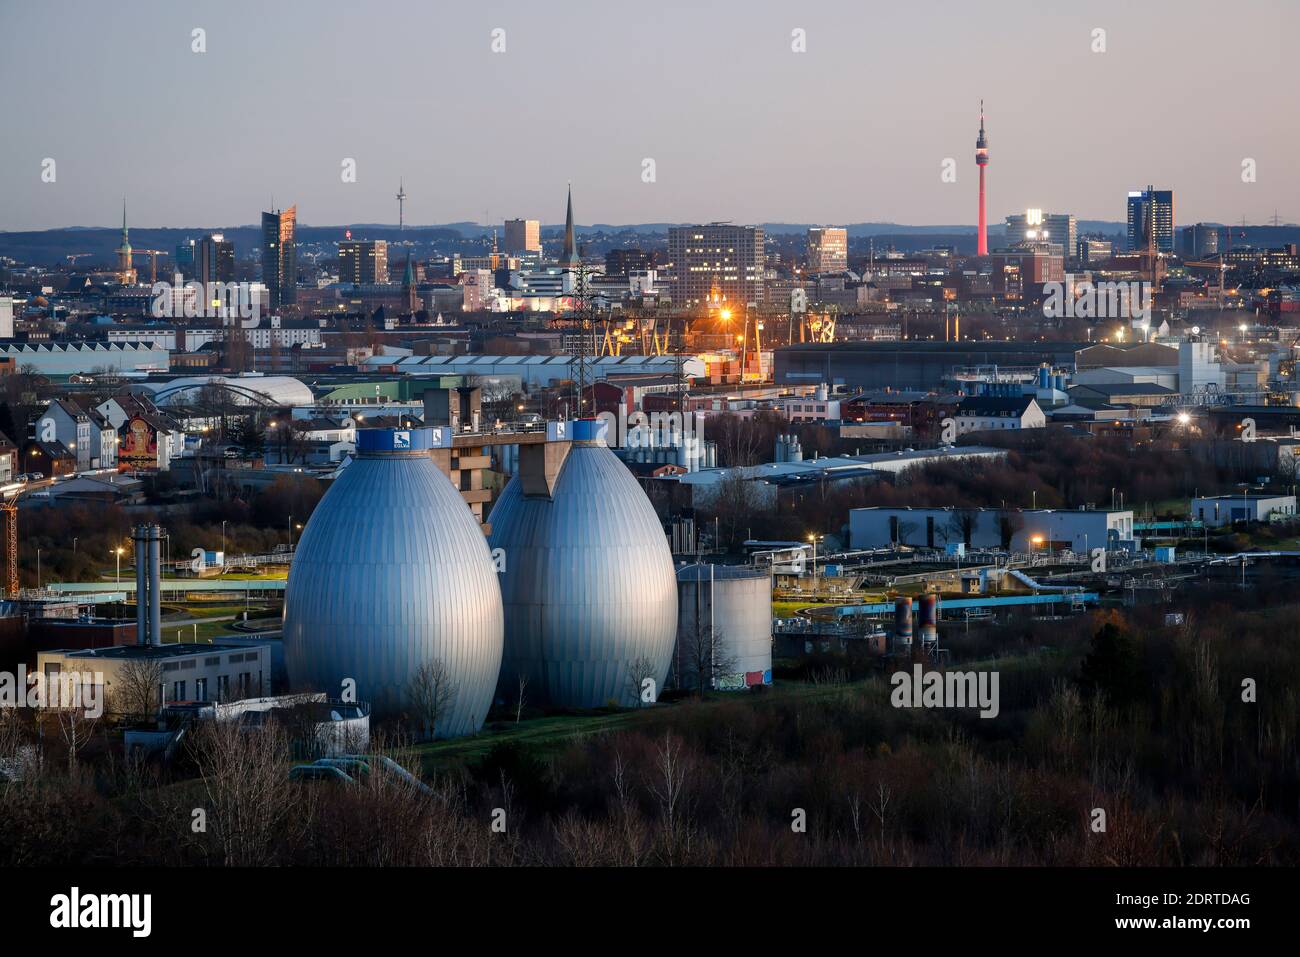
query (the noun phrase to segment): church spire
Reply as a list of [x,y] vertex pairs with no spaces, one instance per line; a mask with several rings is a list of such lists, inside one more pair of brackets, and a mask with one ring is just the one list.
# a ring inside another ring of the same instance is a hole
[[564,242],[563,250],[560,260],[560,265],[568,267],[576,267],[579,263],[579,258],[576,251],[575,235],[573,213],[571,184],[568,193]]

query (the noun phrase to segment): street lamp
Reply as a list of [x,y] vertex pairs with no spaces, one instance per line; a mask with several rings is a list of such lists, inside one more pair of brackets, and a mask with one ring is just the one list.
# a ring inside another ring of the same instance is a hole
[[120,560],[123,550],[120,546],[115,549],[116,563],[116,583],[120,585]]
[[817,590],[817,569],[816,565],[817,559],[817,545],[819,538],[825,537],[814,533],[809,535],[809,540],[812,544],[812,567],[813,589],[814,595]]
[[226,550],[226,527],[228,520],[222,520],[221,526],[223,562],[224,562],[224,554]]

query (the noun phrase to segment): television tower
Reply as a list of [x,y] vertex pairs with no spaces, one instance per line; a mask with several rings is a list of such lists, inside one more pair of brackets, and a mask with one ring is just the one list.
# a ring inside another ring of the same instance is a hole
[[407,197],[404,188],[404,181],[399,178],[399,190],[396,196],[399,206],[399,232],[404,228],[404,202]]
[[984,111],[982,98],[980,104],[980,127],[976,145],[976,162],[979,169],[979,200],[977,242],[977,256],[988,256],[985,176],[985,169],[989,163],[988,146],[984,125]]

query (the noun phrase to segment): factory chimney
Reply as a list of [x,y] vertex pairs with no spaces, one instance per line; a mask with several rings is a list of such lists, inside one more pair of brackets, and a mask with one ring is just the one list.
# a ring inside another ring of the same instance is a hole
[[142,646],[151,645],[161,645],[161,528],[156,525],[138,525],[133,530],[136,569],[137,643]]

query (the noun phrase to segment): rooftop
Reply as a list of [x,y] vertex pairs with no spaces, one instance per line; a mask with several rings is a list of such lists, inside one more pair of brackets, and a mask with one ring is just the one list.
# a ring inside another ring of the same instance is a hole
[[68,649],[63,651],[70,657],[87,658],[136,659],[163,658],[175,658],[193,655],[204,655],[229,651],[246,651],[245,645],[197,643],[170,643],[161,645],[140,645],[136,644],[89,649]]

